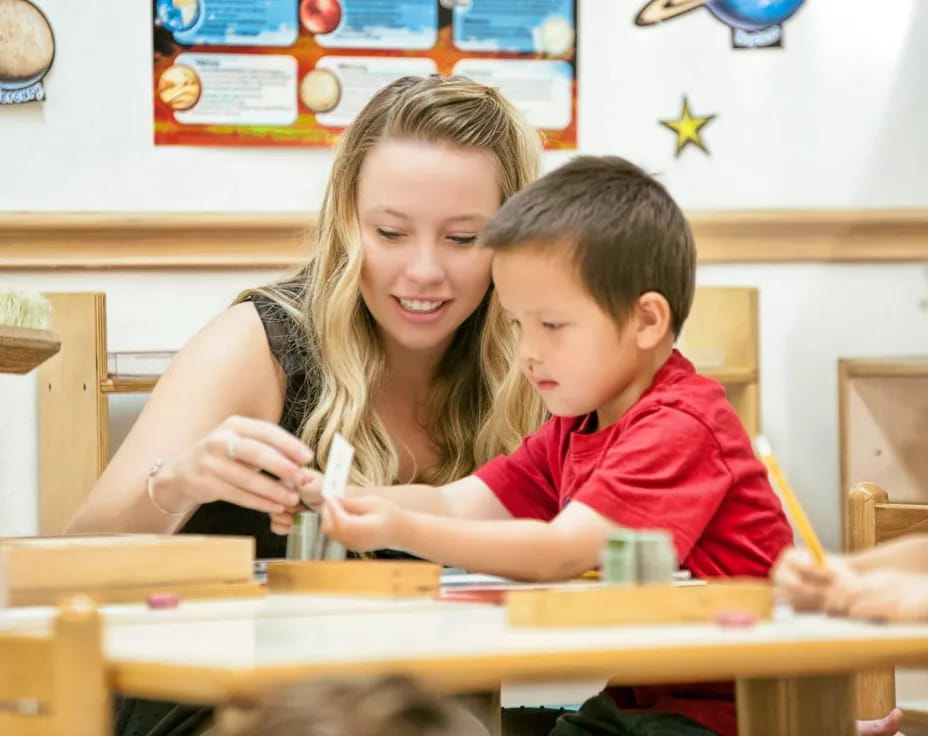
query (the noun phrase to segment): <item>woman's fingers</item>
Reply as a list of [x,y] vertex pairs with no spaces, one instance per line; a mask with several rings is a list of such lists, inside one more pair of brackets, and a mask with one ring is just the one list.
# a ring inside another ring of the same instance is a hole
[[275,424],[262,420],[245,417],[232,416],[223,423],[223,428],[236,435],[252,439],[275,449],[292,463],[298,467],[306,465],[313,461],[313,453],[299,438]]
[[258,472],[240,462],[230,461],[214,460],[213,475],[229,487],[233,487],[245,492],[265,499],[284,508],[295,507],[299,502],[299,497],[297,493],[285,487],[283,483],[263,473]]
[[271,528],[273,532],[279,535],[284,536],[288,535],[293,524],[293,514],[289,512],[285,511],[281,513],[273,513],[270,515],[271,523]]

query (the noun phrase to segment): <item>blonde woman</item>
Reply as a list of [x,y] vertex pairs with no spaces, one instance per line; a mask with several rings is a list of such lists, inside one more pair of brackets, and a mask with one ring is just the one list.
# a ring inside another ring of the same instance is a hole
[[[68,527],[70,532],[191,532],[253,535],[259,557],[283,557],[286,539],[272,532],[268,515],[296,507],[300,486],[313,478],[306,468],[316,454],[322,468],[335,431],[343,433],[356,448],[353,483],[378,485],[416,480],[436,484],[459,479],[498,454],[512,450],[542,421],[543,409],[530,386],[519,377],[510,328],[501,315],[490,281],[490,253],[476,246],[476,237],[504,200],[536,176],[540,157],[539,136],[496,91],[462,78],[405,78],[390,84],[372,99],[341,139],[321,211],[316,256],[292,278],[243,293],[236,304],[207,325],[181,350],[154,390],[138,420]],[[124,701],[116,729],[121,734],[192,733],[208,713],[178,706]]]

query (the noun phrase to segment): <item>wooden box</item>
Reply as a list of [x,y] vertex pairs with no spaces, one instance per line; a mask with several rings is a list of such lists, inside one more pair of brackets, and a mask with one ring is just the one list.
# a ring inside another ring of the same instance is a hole
[[141,600],[150,592],[173,592],[190,597],[212,597],[235,586],[258,593],[258,588],[252,583],[255,543],[252,537],[173,535],[89,535],[84,536],[0,539],[0,606],[53,604],[62,596],[78,592],[88,594],[99,602],[117,602]]
[[272,593],[316,593],[394,597],[437,597],[440,589],[441,565],[415,561],[349,560],[339,561],[307,561],[270,562],[267,566],[268,586]]
[[509,624],[516,627],[552,627],[638,625],[712,622],[722,613],[748,614],[758,620],[770,620],[773,608],[773,590],[767,582],[754,579],[713,580],[701,585],[656,585],[587,587],[574,590],[567,588],[544,590],[516,590],[506,593],[506,605]]

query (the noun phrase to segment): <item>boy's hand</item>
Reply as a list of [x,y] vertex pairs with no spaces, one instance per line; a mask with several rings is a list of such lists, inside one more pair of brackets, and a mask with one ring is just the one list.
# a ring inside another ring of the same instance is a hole
[[324,501],[322,494],[322,488],[323,474],[317,470],[308,468],[303,470],[305,481],[296,489],[303,504],[314,511],[318,511]]
[[898,621],[928,621],[928,575],[914,573],[885,570],[839,578],[828,590],[825,601],[825,610],[831,615],[845,615],[856,619]]
[[796,548],[790,548],[783,553],[775,564],[771,574],[777,596],[790,604],[796,611],[824,611],[826,598],[830,588],[836,580],[854,577],[850,567],[844,559],[838,556],[828,556],[827,560],[828,570],[822,570],[808,551]]
[[359,552],[388,548],[396,548],[401,545],[402,531],[409,515],[406,511],[389,501],[375,496],[367,496],[358,498],[337,498],[327,500],[323,507],[323,518],[322,529],[325,535],[339,542],[349,549]]

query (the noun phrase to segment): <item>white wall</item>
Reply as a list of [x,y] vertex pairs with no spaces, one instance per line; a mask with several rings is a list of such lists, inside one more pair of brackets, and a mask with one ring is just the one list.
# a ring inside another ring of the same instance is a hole
[[[631,20],[643,1],[581,0],[580,147],[584,152],[624,154],[658,174],[686,209],[928,207],[927,81],[928,5],[914,0],[895,0],[891,14],[864,0],[809,0],[785,26],[785,50],[732,51],[729,31],[702,9],[654,28],[635,28]],[[44,104],[0,110],[0,146],[3,152],[0,205],[3,210],[217,211],[240,210],[312,211],[318,206],[331,156],[327,151],[152,147],[150,6],[147,2],[38,0],[56,29],[58,49]],[[739,265],[702,267],[700,284],[756,285],[761,289],[762,395],[764,428],[828,545],[839,541],[836,369],[838,356],[925,352],[928,333],[928,272],[922,264],[902,265]],[[45,290],[100,289],[108,293],[110,349],[164,349],[178,346],[243,286],[264,281],[270,272],[0,272],[0,283]],[[0,376],[0,535],[34,532],[37,485],[34,377]],[[704,130],[711,157],[693,149],[674,160],[671,133],[655,122],[676,115],[685,92],[695,114],[719,114]],[[118,421],[134,407],[131,398],[114,400]],[[546,157],[549,168],[569,156],[560,152]]]

